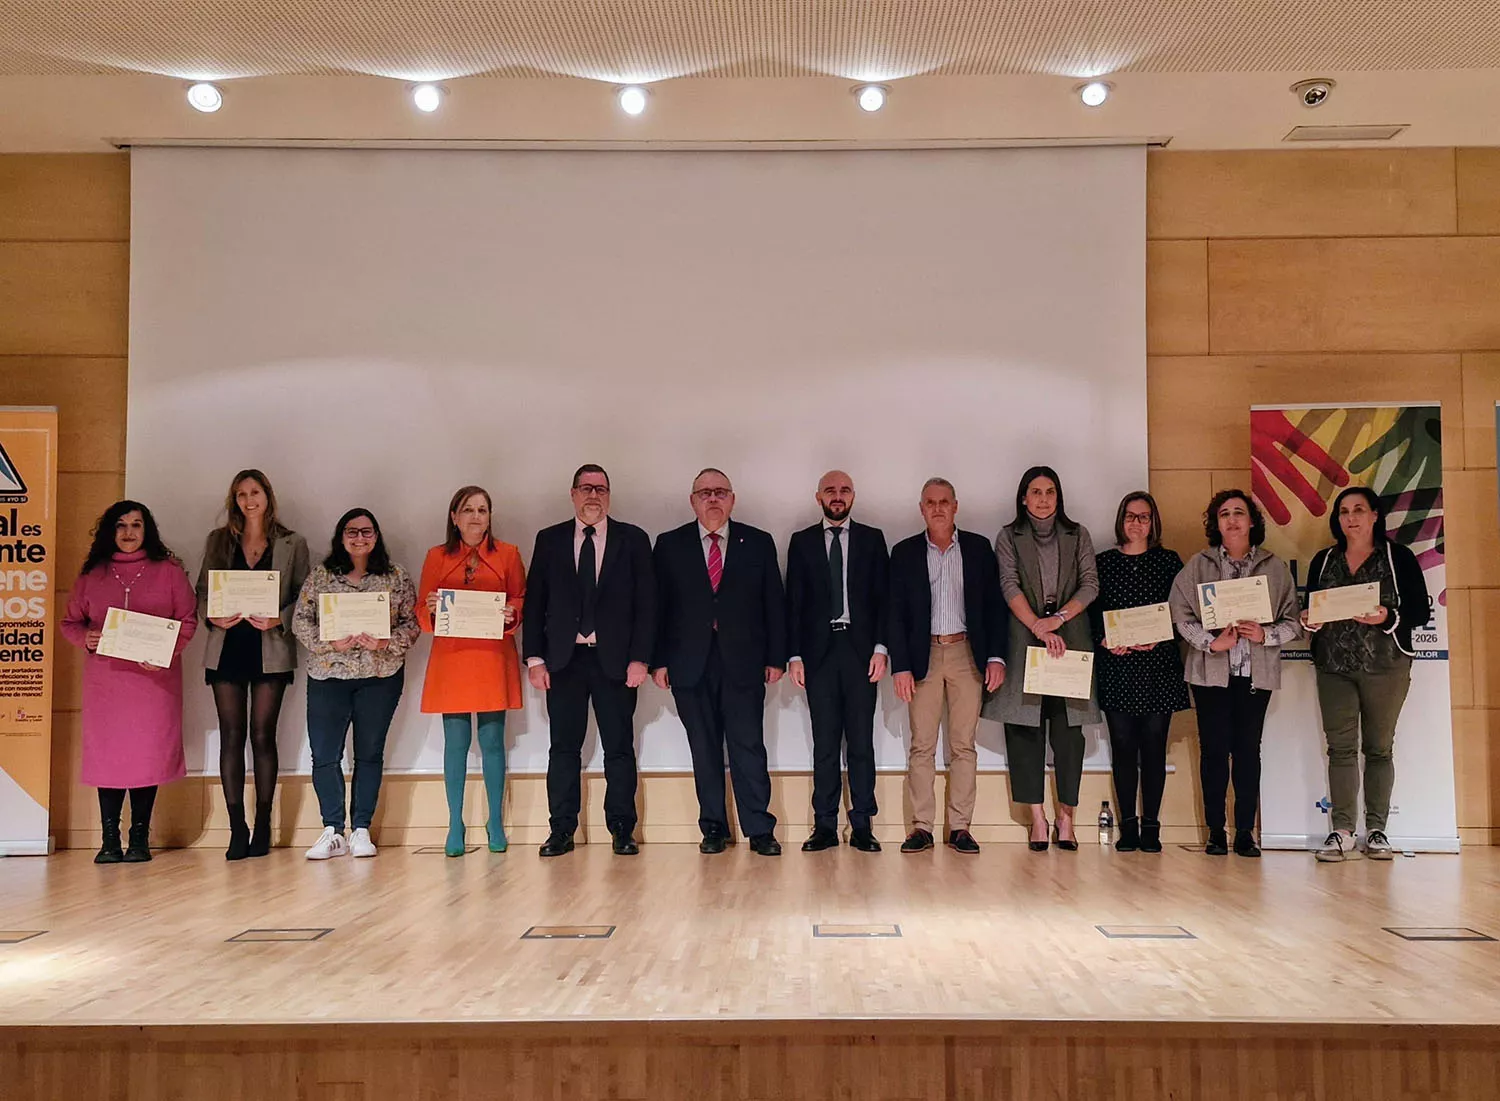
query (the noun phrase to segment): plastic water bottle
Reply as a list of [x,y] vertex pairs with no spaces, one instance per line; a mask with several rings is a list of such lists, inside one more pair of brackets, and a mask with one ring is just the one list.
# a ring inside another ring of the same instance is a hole
[[1102,804],[1098,819],[1098,837],[1100,845],[1107,847],[1112,845],[1114,841],[1114,834],[1115,820],[1108,800],[1104,800]]

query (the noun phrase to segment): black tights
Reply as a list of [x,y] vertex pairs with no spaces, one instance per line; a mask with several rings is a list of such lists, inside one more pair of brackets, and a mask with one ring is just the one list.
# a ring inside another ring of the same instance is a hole
[[[158,788],[155,785],[128,789],[131,803],[131,821],[133,825],[149,824]],[[124,805],[127,789],[102,787],[97,789],[102,821],[119,823]]]
[[1132,715],[1116,712],[1105,712],[1110,735],[1112,766],[1117,803],[1121,821],[1136,817],[1136,792],[1138,783],[1141,795],[1141,818],[1158,821],[1166,777],[1168,734],[1172,717],[1171,713]]
[[253,760],[257,807],[269,808],[273,799],[279,767],[276,737],[278,717],[286,687],[282,681],[257,681],[247,686],[241,683],[227,682],[214,683],[212,687],[220,728],[220,773],[226,806],[241,807],[244,802],[245,768],[245,748],[248,734]]

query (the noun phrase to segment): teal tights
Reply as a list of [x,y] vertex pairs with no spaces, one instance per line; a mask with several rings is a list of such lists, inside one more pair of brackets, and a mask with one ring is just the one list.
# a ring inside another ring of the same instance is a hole
[[[450,821],[446,850],[451,857],[465,852],[465,831],[463,807],[468,757],[473,731],[471,714],[443,714],[444,748],[444,779]],[[506,770],[504,734],[505,711],[479,712],[477,718],[478,736],[488,807],[487,831],[490,851],[503,852],[507,844],[502,822],[502,812]]]

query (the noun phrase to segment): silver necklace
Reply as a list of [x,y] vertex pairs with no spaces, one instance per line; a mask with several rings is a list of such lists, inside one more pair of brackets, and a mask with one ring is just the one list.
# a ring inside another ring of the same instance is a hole
[[140,579],[146,568],[146,563],[143,563],[130,582],[126,583],[112,563],[110,567],[111,572],[124,591],[124,608],[128,610],[130,606],[130,596],[132,588]]

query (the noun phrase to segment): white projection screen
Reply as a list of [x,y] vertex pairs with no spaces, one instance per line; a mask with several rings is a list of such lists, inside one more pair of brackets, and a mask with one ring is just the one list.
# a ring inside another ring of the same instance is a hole
[[[918,491],[928,475],[946,476],[958,487],[961,526],[990,536],[1014,516],[1015,483],[1029,464],[1058,468],[1070,512],[1107,546],[1119,496],[1146,484],[1144,149],[1138,148],[786,152],[141,149],[133,152],[127,492],[149,504],[194,576],[234,471],[259,466],[274,481],[284,520],[307,537],[315,560],[327,553],[336,517],[357,504],[377,513],[394,556],[415,575],[427,548],[442,540],[448,497],[462,483],[484,484],[495,498],[498,534],[529,558],[536,529],[569,517],[568,480],[579,463],[600,462],[613,476],[613,514],[656,533],[689,520],[688,486],[700,467],[721,466],[737,487],[736,519],[771,530],[784,555],[790,532],[819,518],[812,494],[824,469],[842,467],[856,479],[856,517],[885,529],[890,544],[919,530]],[[414,650],[385,758],[390,772],[441,771],[441,721],[418,710],[427,644]],[[766,735],[773,770],[809,770],[812,742],[804,697],[785,680],[768,692]],[[691,762],[670,695],[647,684],[637,711],[641,768],[685,772]],[[185,655],[187,756],[193,771],[217,772],[217,724],[197,642]],[[509,718],[510,767],[520,773],[545,771],[548,743],[544,701],[528,688],[526,709]],[[885,680],[875,735],[881,768],[904,769],[908,718]],[[310,769],[301,674],[281,717],[283,770]],[[1003,728],[981,723],[980,767],[1003,768]],[[1091,768],[1108,762],[1103,728],[1089,732]]]

